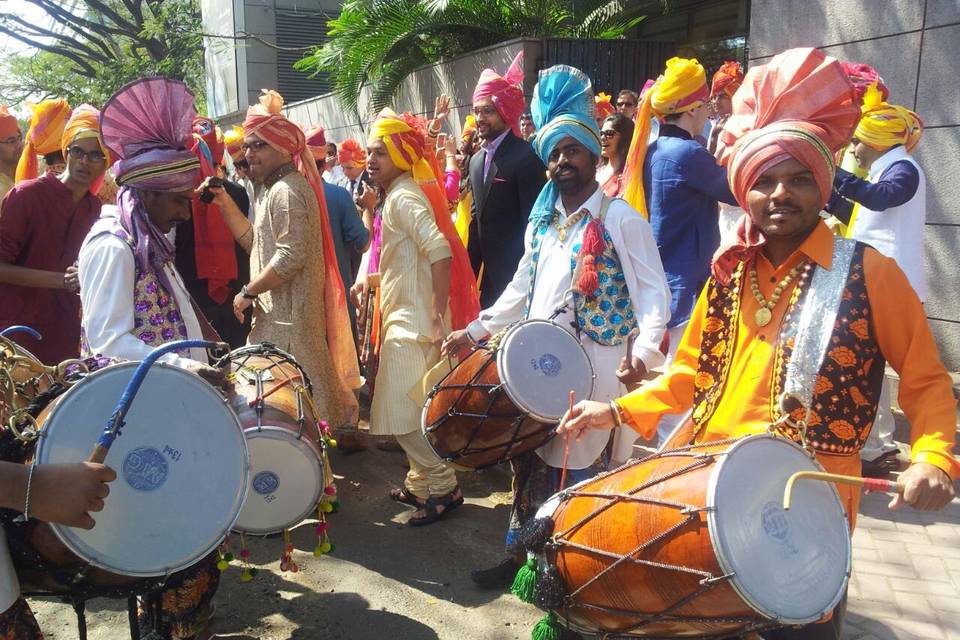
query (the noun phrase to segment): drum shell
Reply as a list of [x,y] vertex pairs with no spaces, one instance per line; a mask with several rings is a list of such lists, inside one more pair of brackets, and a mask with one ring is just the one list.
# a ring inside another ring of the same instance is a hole
[[[495,350],[479,348],[473,351],[450,372],[429,395],[423,410],[423,430],[427,441],[439,457],[468,469],[480,469],[494,465],[543,445],[553,436],[553,427],[528,417],[515,405],[501,387],[502,383],[497,370]],[[519,421],[517,438],[522,440],[507,450],[512,434]],[[473,448],[490,448],[490,450],[466,454],[461,453],[468,445]],[[482,419],[483,431],[471,436]],[[453,410],[474,415],[456,415]],[[467,385],[477,387],[470,389],[458,388]]]
[[[300,516],[284,522],[259,523],[255,526],[250,525],[249,511],[242,510],[236,525],[236,530],[257,535],[265,535],[279,532],[298,523],[310,515],[322,497],[323,485],[332,482],[331,472],[326,464],[317,419],[309,413],[309,407],[298,400],[298,386],[306,384],[302,371],[292,360],[288,361],[265,352],[261,355],[242,355],[242,364],[254,370],[270,370],[273,380],[262,380],[263,404],[258,410],[258,392],[257,385],[238,378],[229,399],[229,404],[240,420],[245,436],[251,444],[262,429],[264,436],[279,439],[288,437],[290,441],[299,440],[304,449],[312,453],[321,471],[323,482],[312,489],[312,497],[307,500]],[[256,448],[251,445],[251,466],[255,470],[259,467]],[[247,500],[256,499],[257,493],[252,487],[247,494]],[[235,371],[239,368],[239,357],[231,355]],[[307,417],[301,423],[297,417],[302,413]],[[252,347],[245,347],[238,351],[245,351]],[[285,379],[290,379],[289,383],[281,384]],[[255,477],[251,472],[251,483]]]
[[[650,545],[638,557],[658,563],[698,570],[716,576],[723,574],[707,531],[707,514],[702,511],[686,516],[677,509],[654,505],[620,502],[589,519],[594,511],[610,503],[607,498],[575,496],[561,503],[554,515],[554,536],[575,528],[567,539],[623,557],[645,544]],[[636,563],[625,562],[576,594],[577,603],[621,610],[621,614],[606,613],[598,609],[570,606],[562,614],[575,627],[590,631],[627,629],[644,622],[644,615],[654,615],[701,589],[701,576]],[[647,498],[705,507],[713,462],[683,471],[694,464],[692,458],[670,458],[640,461],[578,486],[576,490],[610,496],[649,483],[638,495]],[[752,619],[761,624],[766,620],[748,606],[728,582],[720,582],[670,614],[693,617],[728,617]],[[555,553],[554,561],[569,593],[586,584],[613,563],[613,559],[585,550],[562,548]],[[626,635],[675,637],[725,634],[744,628],[744,623],[691,622],[686,620],[654,622]],[[655,538],[690,518],[688,522],[657,542],[650,544]],[[677,473],[675,477],[655,481]]]

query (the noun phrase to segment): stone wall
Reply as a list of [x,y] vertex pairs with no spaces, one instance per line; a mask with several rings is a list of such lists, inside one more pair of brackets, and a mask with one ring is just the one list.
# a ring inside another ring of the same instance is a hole
[[925,122],[925,133],[914,154],[926,174],[928,206],[926,230],[926,260],[930,289],[926,310],[946,366],[953,371],[960,371],[960,279],[957,266],[960,255],[960,201],[955,192],[960,179],[960,91],[955,80],[957,62],[960,58],[960,0],[752,0],[749,45],[750,63],[762,63],[784,48],[813,45],[838,58],[869,64],[878,70],[891,91],[890,100],[915,110]]

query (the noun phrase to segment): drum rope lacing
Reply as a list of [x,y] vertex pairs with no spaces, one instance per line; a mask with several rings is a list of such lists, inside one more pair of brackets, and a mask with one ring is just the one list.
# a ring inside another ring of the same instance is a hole
[[[466,444],[452,456],[446,456],[448,461],[461,457],[485,453],[506,447],[498,459],[484,467],[502,463],[510,459],[511,451],[518,445],[537,438],[543,438],[534,448],[543,445],[553,437],[551,429],[541,433],[532,433],[520,436],[520,431],[525,419],[524,415],[517,416],[512,421],[508,440],[489,446],[472,446],[479,435],[488,419],[512,418],[510,415],[491,415],[491,411],[503,391],[502,384],[477,383],[476,381],[496,361],[492,357],[482,364],[467,383],[444,385],[445,377],[433,387],[428,397],[433,398],[440,391],[459,391],[456,402],[451,403],[450,407],[444,415],[425,428],[428,433],[432,433],[442,426],[449,417],[459,417],[474,418],[478,420],[471,431]],[[464,412],[456,409],[469,391],[484,391],[488,393],[489,399],[483,413]],[[485,346],[477,346],[468,357],[481,350],[494,351],[498,348],[499,340],[493,341],[506,332],[502,332],[487,342]]]
[[[612,633],[601,633],[600,638],[612,638],[658,622],[675,621],[727,624],[748,624],[748,628],[738,630],[727,637],[735,637],[743,633],[781,626],[768,620],[759,621],[756,617],[723,617],[672,615],[671,612],[683,607],[721,583],[731,579],[734,573],[716,575],[709,571],[634,557],[685,527],[700,521],[699,514],[712,511],[712,507],[701,506],[636,495],[642,491],[663,482],[714,463],[718,457],[725,455],[726,451],[700,452],[696,450],[726,446],[738,440],[736,438],[687,445],[658,452],[644,459],[631,462],[623,466],[632,466],[651,459],[672,457],[693,458],[692,462],[667,473],[648,480],[626,492],[609,494],[573,489],[560,491],[561,502],[576,497],[603,499],[608,500],[559,533],[553,533],[543,552],[555,554],[562,546],[615,560],[571,593],[564,596],[564,610],[572,607],[594,610],[616,616],[642,618],[641,622]],[[576,596],[626,562],[700,577],[699,588],[657,613],[645,614],[576,601]],[[625,502],[642,503],[680,510],[684,518],[623,555],[613,553],[566,539],[606,510]],[[598,475],[591,483],[610,475],[618,470],[612,470]],[[701,637],[718,637],[705,635]]]

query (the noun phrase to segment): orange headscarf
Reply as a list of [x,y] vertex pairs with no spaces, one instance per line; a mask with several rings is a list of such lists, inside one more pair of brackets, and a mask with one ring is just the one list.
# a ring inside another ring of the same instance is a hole
[[0,105],[0,139],[5,139],[20,132],[19,124],[15,116],[10,114],[6,105]]
[[[105,144],[101,133],[100,120],[100,111],[88,104],[82,104],[72,111],[68,121],[64,125],[59,143],[60,148],[64,158],[67,159],[67,148],[74,142],[81,139],[96,139],[102,152],[106,158],[105,167],[109,167],[112,162],[112,155],[108,148]],[[104,183],[106,172],[106,171],[90,185],[90,192],[97,196]]]
[[608,117],[615,114],[616,111],[611,101],[611,96],[600,91],[595,97],[595,110],[594,114],[598,121],[603,121]]
[[740,63],[735,61],[725,61],[714,75],[712,79],[711,88],[711,95],[716,95],[721,92],[731,97],[741,85],[744,78],[744,74]]
[[[748,72],[743,85],[733,98],[733,112],[720,136],[719,160],[728,167],[728,182],[740,206],[749,211],[747,194],[763,172],[790,158],[795,159],[811,171],[819,188],[823,204],[830,198],[835,169],[833,155],[848,142],[859,117],[853,86],[838,61],[813,48],[796,48],[778,54],[768,64],[755,67]],[[713,275],[722,282],[728,282],[737,262],[751,258],[766,241],[748,214],[740,219],[735,243],[720,248],[714,258]]]
[[61,99],[43,100],[33,108],[29,128],[25,138],[23,150],[17,166],[15,178],[16,182],[36,178],[38,174],[38,155],[46,155],[61,149],[61,140],[64,128],[71,114],[71,109],[66,100]]
[[321,221],[325,276],[323,296],[326,319],[326,339],[340,385],[343,398],[361,385],[356,350],[353,340],[347,308],[344,286],[339,272],[322,179],[312,155],[306,145],[305,135],[300,127],[282,115],[283,98],[276,91],[264,91],[259,104],[249,107],[243,127],[246,136],[255,135],[274,148],[289,153],[299,160],[299,168],[309,183],[318,201]]
[[407,114],[400,116],[385,108],[371,127],[370,140],[383,140],[392,161],[400,169],[410,171],[432,207],[437,226],[449,244],[452,256],[450,275],[449,303],[451,315],[451,325],[454,330],[463,328],[479,314],[480,309],[475,277],[466,251],[451,220],[446,197],[441,189],[442,174],[432,150],[433,145],[425,145],[425,123]]
[[366,151],[356,140],[348,139],[339,145],[338,150],[338,163],[343,166],[364,167],[366,163]]

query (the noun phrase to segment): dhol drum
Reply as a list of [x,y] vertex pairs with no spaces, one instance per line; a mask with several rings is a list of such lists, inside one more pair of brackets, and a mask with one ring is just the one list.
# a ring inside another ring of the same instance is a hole
[[562,491],[542,506],[534,525],[523,532],[530,550],[537,555],[540,571],[534,599],[572,629],[605,637],[732,637],[751,631],[815,622],[834,609],[845,591],[851,567],[851,545],[846,516],[835,487],[828,483],[799,483],[791,510],[781,508],[786,480],[796,471],[822,469],[801,447],[782,437],[758,434],[733,441],[706,443],[662,451]]
[[[217,390],[197,376],[171,365],[154,363],[126,417],[126,426],[121,437],[116,439],[105,461],[119,474],[102,511],[94,514],[96,526],[90,530],[32,521],[22,525],[8,524],[9,540],[22,582],[27,586],[53,592],[111,593],[110,588],[156,577],[164,579],[192,565],[214,550],[232,528],[244,499],[249,465],[246,444],[237,417]],[[39,436],[34,454],[35,464],[75,463],[87,458],[139,363],[118,363],[89,374],[46,407],[36,419]]]
[[320,416],[314,415],[310,394],[310,383],[305,373],[292,356],[270,344],[264,343],[234,350],[229,356],[234,374],[234,394],[229,402],[242,423],[250,453],[251,471],[248,495],[235,527],[240,533],[269,534],[282,531],[301,522],[315,510],[331,477],[319,425]]
[[427,441],[439,457],[465,468],[480,469],[500,463],[541,446],[554,436],[554,427],[569,407],[569,392],[573,391],[577,400],[589,399],[593,393],[594,375],[592,365],[582,345],[573,335],[554,322],[539,319],[521,322],[510,327],[500,338],[474,350],[429,392],[423,411],[422,428]]

